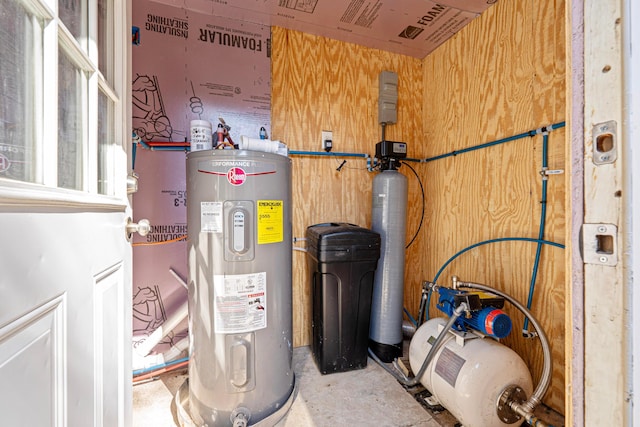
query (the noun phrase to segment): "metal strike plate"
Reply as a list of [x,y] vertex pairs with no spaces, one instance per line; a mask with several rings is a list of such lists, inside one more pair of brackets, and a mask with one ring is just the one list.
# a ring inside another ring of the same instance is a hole
[[613,120],[597,124],[592,128],[593,163],[597,165],[609,164],[615,162],[617,158],[617,123]]
[[583,258],[584,263],[589,264],[612,266],[616,266],[618,261],[617,244],[617,226],[613,224],[583,224],[581,238],[582,242]]

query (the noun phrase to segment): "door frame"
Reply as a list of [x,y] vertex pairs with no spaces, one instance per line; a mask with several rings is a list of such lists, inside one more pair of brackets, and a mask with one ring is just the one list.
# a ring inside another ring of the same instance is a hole
[[[632,24],[640,22],[640,8],[632,6],[633,0],[568,0],[566,4],[569,22],[567,34],[567,91],[570,138],[567,156],[569,173],[567,177],[571,197],[568,201],[569,218],[566,286],[569,304],[567,308],[566,359],[567,397],[565,423],[571,425],[614,425],[633,426],[640,417],[640,408],[634,401],[634,390],[640,389],[640,369],[633,366],[633,354],[640,354],[640,321],[633,311],[640,305],[640,294],[634,291],[633,271],[640,272],[640,238],[633,239],[632,230],[640,230],[640,218],[633,216],[634,206],[639,212],[640,178],[632,176],[632,165],[640,165],[640,150],[634,150],[632,141],[638,141],[640,137],[638,118],[640,111],[640,58],[637,53],[640,45],[640,27]],[[614,226],[613,247],[604,251],[605,258],[616,258],[615,265],[601,265],[587,260],[583,251],[589,250],[590,234],[585,224]],[[617,158],[604,164],[594,162],[601,125],[608,122],[615,123],[611,131]],[[636,47],[635,57],[631,48]]]

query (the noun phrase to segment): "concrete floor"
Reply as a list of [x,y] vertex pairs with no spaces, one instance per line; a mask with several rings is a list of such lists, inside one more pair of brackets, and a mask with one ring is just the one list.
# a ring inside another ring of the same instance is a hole
[[[370,358],[365,369],[326,375],[321,375],[315,364],[309,347],[294,348],[293,356],[294,370],[298,384],[298,393],[289,411],[276,427],[304,427],[370,426],[374,424],[379,427],[398,427],[402,426],[429,427],[453,427],[456,421],[447,413],[430,413],[407,392],[402,386]],[[174,427],[179,425],[174,398],[175,394],[187,378],[186,369],[172,373],[162,374],[157,380],[135,385],[133,391],[133,426],[138,427]]]
[[[274,427],[338,427],[343,426],[410,427],[455,427],[460,425],[447,411],[438,410],[432,411],[422,405],[389,374],[369,358],[366,369],[326,375],[321,375],[315,364],[309,347],[298,347],[293,352],[294,370],[298,384],[298,393],[289,411]],[[155,381],[134,385],[133,392],[133,427],[174,427],[179,425],[174,397],[187,378],[186,369],[172,373],[161,374]],[[536,411],[537,415],[554,426],[561,427],[565,424],[562,416],[541,406]]]

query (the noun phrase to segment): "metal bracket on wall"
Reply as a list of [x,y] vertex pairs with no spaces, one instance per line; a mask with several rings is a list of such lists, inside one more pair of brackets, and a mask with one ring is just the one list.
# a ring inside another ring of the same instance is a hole
[[618,261],[617,244],[617,226],[613,224],[582,224],[581,243],[584,264],[590,264],[610,266],[616,266]]
[[595,125],[592,130],[593,140],[593,163],[597,165],[609,164],[615,162],[617,158],[617,125],[616,121],[613,120],[601,123]]

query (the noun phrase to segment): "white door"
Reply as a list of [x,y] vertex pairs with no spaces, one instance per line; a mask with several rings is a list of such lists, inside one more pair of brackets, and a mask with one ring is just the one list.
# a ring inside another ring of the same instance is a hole
[[131,246],[125,234],[125,224],[131,212],[126,189],[127,149],[131,136],[129,93],[130,24],[127,20],[127,0],[3,0],[0,9],[0,426],[122,426],[131,424]]

